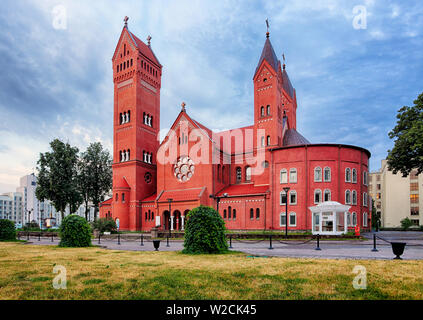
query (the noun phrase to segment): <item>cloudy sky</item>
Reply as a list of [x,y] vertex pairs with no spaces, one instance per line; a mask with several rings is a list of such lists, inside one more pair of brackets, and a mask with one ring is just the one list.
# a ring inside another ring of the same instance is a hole
[[111,151],[112,138],[113,87],[111,58],[123,26],[123,18],[128,14],[130,30],[142,39],[152,35],[152,47],[164,67],[161,97],[161,128],[168,128],[179,112],[181,101],[187,102],[187,110],[195,119],[215,130],[245,126],[253,123],[253,74],[265,40],[265,19],[270,18],[272,43],[279,58],[285,53],[288,73],[297,92],[298,104],[298,130],[313,143],[328,142],[359,145],[372,151],[371,170],[376,170],[392,144],[387,135],[395,124],[396,111],[403,105],[409,105],[423,90],[423,4],[421,0],[408,1],[376,0],[303,0],[281,1],[135,0],[131,1],[81,0],[4,0],[0,13],[0,192],[14,191],[21,176],[31,173],[40,153],[49,150],[49,142],[57,136],[84,150],[90,142],[100,141]]

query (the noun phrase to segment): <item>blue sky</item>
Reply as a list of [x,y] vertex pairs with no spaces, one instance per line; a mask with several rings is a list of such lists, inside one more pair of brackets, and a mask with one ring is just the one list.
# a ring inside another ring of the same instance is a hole
[[[0,13],[0,192],[14,191],[20,177],[33,171],[40,152],[48,151],[49,140],[59,137],[84,150],[90,142],[100,141],[111,150],[112,140],[113,85],[111,59],[123,25],[123,18],[128,14],[130,30],[143,40],[152,35],[152,47],[164,67],[161,96],[161,128],[168,128],[179,113],[181,101],[185,101],[190,115],[212,129],[220,130],[253,124],[253,87],[252,78],[264,44],[266,28],[265,19],[270,18],[272,43],[279,58],[285,53],[288,73],[297,92],[298,106],[298,130],[312,143],[329,142],[359,145],[372,151],[371,170],[377,170],[392,144],[387,135],[394,125],[397,110],[404,105],[409,105],[423,90],[423,5],[422,1],[331,0],[260,1],[156,0],[152,1],[58,0],[5,0]],[[367,11],[367,29],[355,29],[353,23],[357,14],[353,12],[354,6],[364,6]],[[57,12],[66,12],[66,29],[57,28]]]

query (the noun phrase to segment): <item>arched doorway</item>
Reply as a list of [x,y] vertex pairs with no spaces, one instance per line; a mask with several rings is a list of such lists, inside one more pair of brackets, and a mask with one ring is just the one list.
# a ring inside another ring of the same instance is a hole
[[181,219],[181,212],[179,210],[175,210],[173,214],[173,230],[181,230],[181,224],[182,226]]
[[166,211],[163,212],[163,223],[162,223],[164,231],[165,230],[169,230],[170,228],[170,212],[166,210]]

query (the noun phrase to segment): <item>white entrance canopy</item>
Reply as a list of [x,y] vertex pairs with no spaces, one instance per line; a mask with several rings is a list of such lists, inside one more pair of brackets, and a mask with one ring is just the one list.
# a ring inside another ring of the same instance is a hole
[[329,202],[324,202],[316,206],[309,207],[312,213],[312,234],[329,235],[340,235],[348,233],[347,217],[350,207],[337,202],[331,201],[327,201]]

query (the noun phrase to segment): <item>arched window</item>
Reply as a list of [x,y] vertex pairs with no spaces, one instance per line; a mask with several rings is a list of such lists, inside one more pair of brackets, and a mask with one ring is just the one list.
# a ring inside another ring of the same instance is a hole
[[316,167],[314,170],[314,181],[317,182],[321,182],[322,180],[322,169],[320,167]]
[[314,200],[315,204],[318,204],[322,202],[322,193],[320,189],[316,189],[318,190],[315,190],[314,195]]
[[325,202],[330,201],[331,201],[331,191],[327,189],[324,191],[324,200]]
[[289,182],[292,183],[297,183],[297,170],[296,168],[292,168],[290,169],[290,173]]
[[145,221],[148,221],[148,214],[149,213],[145,212]]
[[122,124],[123,120],[122,113],[120,113],[119,118],[119,124]]
[[357,225],[357,216],[356,212],[353,212],[352,215],[352,225],[355,226]]
[[250,220],[254,220],[254,210],[252,207],[250,210]]
[[258,207],[256,210],[256,220],[259,220],[260,218],[260,210]]
[[226,221],[227,217],[227,210],[225,209],[223,215],[223,217]]
[[350,190],[346,190],[345,193],[345,204],[351,204],[351,194]]
[[280,194],[280,205],[286,205],[287,197],[287,196],[285,191],[281,191]]
[[267,146],[270,146],[271,144],[271,137],[269,136],[267,136]]
[[261,110],[261,117],[264,117],[265,115],[265,109],[262,105]]
[[367,194],[365,191],[363,194],[363,206],[367,207],[367,201],[368,203]]
[[125,203],[125,193],[122,193],[122,203]]
[[357,193],[354,189],[352,192],[352,203],[353,205],[357,205]]
[[148,220],[151,220],[151,212],[152,211],[148,210]]
[[296,218],[296,214],[295,212],[291,212],[289,215],[289,226],[295,227],[297,224]]
[[271,112],[270,106],[271,105],[267,105],[267,115],[270,115],[270,110]]
[[354,167],[352,170],[352,181],[353,183],[357,183],[357,171]]
[[324,170],[324,181],[326,182],[330,182],[331,180],[331,169],[329,167],[325,167]]
[[252,181],[251,180],[251,174],[252,170],[251,167],[247,166],[245,170],[245,180],[248,182]]
[[368,176],[366,171],[363,171],[363,184],[366,185],[367,185],[368,181],[367,180]]
[[367,227],[368,225],[368,214],[369,213],[365,212],[363,214],[363,227]]
[[297,192],[294,190],[293,190],[289,192],[289,204],[292,205],[296,205],[297,203]]
[[231,220],[232,218],[232,209],[229,205],[228,210],[228,220]]
[[119,193],[116,193],[115,200],[117,203],[119,198],[118,194]]
[[282,184],[284,184],[288,183],[287,172],[287,170],[286,169],[282,169],[280,172],[280,183]]
[[281,213],[280,216],[280,224],[281,228],[282,226],[286,226],[286,215],[285,213]]
[[349,211],[347,214],[347,226],[351,226],[352,225],[351,214]]
[[261,146],[264,147],[265,145],[265,138],[263,135],[261,138]]
[[233,219],[235,222],[236,218],[236,209],[233,209]]
[[351,182],[351,170],[350,168],[346,168],[345,171],[345,182]]
[[154,212],[152,212],[151,215],[151,219],[154,220]]
[[242,181],[242,169],[239,167],[237,167],[236,170],[236,181],[237,183],[241,183]]
[[127,113],[127,121],[129,124],[130,120],[130,114],[131,114],[129,110]]

